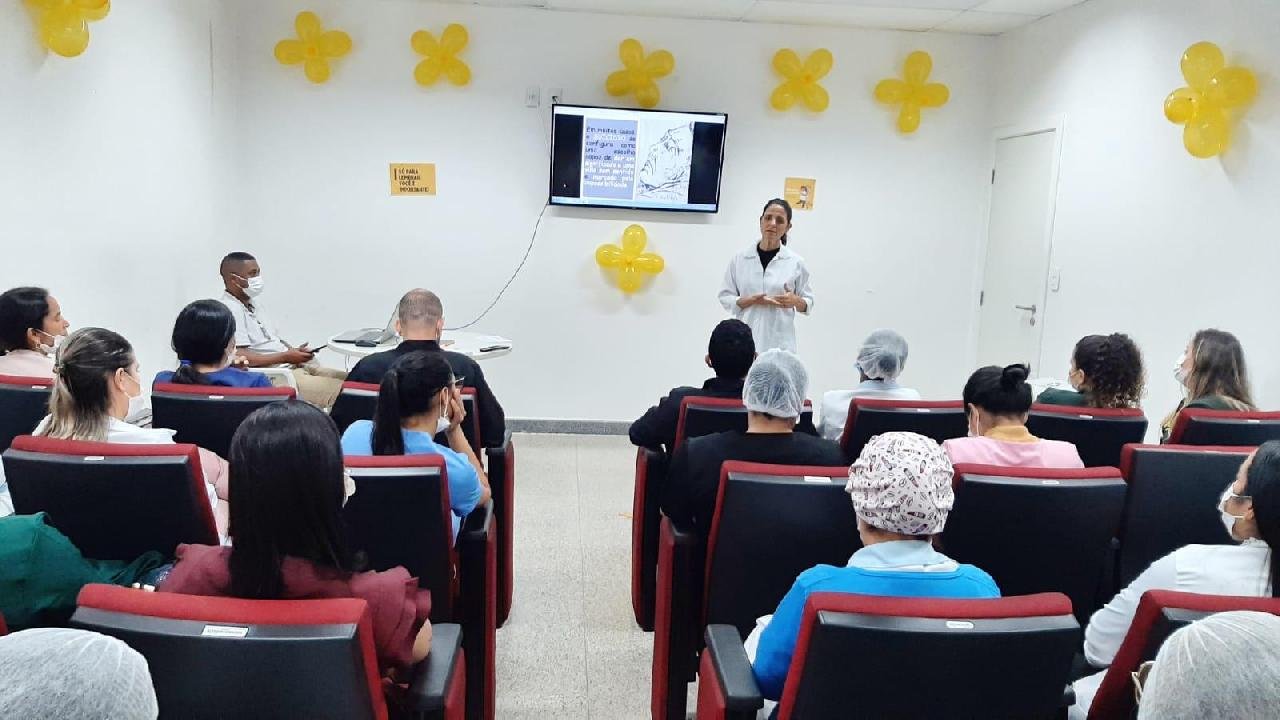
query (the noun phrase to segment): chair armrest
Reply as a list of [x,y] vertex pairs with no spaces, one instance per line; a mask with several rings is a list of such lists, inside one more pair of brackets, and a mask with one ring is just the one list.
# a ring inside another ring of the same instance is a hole
[[[741,638],[736,627],[725,624],[708,625],[705,633],[706,647],[704,654],[703,671],[710,670],[715,673],[715,682],[699,682],[701,696],[703,685],[718,686],[725,709],[730,713],[749,713],[751,718],[762,705],[763,701]],[[704,705],[700,696],[699,708]]]
[[458,662],[461,655],[461,627],[455,624],[435,624],[432,629],[432,644],[428,657],[415,667],[406,698],[407,708],[414,713],[438,713],[444,709],[453,684],[464,680],[465,675]]
[[460,583],[460,611],[457,618],[463,629],[463,646],[467,671],[466,702],[469,718],[492,718],[495,701],[495,675],[497,608],[497,542],[493,503],[491,499],[467,516],[460,531],[457,543]]

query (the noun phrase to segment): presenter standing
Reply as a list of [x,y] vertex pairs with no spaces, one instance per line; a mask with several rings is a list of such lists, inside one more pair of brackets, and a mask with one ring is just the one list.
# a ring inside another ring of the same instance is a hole
[[787,247],[787,234],[791,228],[792,208],[784,199],[772,199],[766,205],[759,220],[761,238],[751,249],[737,253],[730,260],[718,298],[732,317],[742,320],[751,327],[758,354],[776,348],[796,352],[795,319],[797,312],[808,315],[814,302],[808,271],[803,258]]

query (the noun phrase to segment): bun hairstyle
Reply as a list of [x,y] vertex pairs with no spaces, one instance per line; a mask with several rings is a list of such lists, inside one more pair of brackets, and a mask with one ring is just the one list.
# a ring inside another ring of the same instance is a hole
[[[789,202],[781,198],[775,198],[768,201],[762,210],[761,219],[771,206],[776,205],[780,206],[785,213],[788,223],[792,223],[793,211]],[[788,234],[784,233],[780,240],[782,245],[788,244]]]
[[1032,405],[1032,390],[1027,381],[1030,371],[1028,365],[1016,364],[1004,367],[994,366],[983,367],[973,373],[964,387],[963,400],[967,417],[970,405],[975,406],[994,416],[1015,416],[1027,413]]
[[1077,343],[1073,352],[1073,362],[1085,377],[1085,385],[1082,390],[1091,406],[1103,408],[1118,408],[1139,407],[1145,384],[1142,355],[1133,340],[1123,333],[1114,333],[1109,335],[1092,335],[1084,337]]

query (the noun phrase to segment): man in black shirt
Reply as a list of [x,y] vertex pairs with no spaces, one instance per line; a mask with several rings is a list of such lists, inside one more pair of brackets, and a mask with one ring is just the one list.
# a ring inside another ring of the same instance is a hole
[[741,398],[744,379],[755,357],[754,342],[749,325],[739,320],[729,319],[719,323],[711,334],[705,363],[716,372],[716,376],[704,382],[701,388],[685,386],[675,388],[631,425],[629,435],[633,444],[655,450],[673,451],[682,400],[687,397]]
[[454,376],[476,390],[476,400],[480,426],[481,444],[486,447],[502,447],[505,430],[505,417],[503,409],[494,396],[478,363],[464,354],[443,350],[439,342],[440,335],[444,327],[442,303],[437,295],[425,289],[415,289],[406,293],[398,303],[395,331],[404,339],[398,346],[390,350],[372,354],[360,360],[348,375],[347,380],[366,383],[380,384],[384,375],[399,358],[411,352],[441,352],[451,367]]
[[730,431],[687,440],[673,456],[662,498],[662,510],[676,524],[705,538],[709,531],[718,493],[721,467],[726,459],[786,465],[845,466],[839,447],[833,442],[794,430],[801,413],[807,389],[807,374],[797,356],[787,351],[774,349],[761,354],[751,367],[745,380],[743,400],[748,410],[747,432]]

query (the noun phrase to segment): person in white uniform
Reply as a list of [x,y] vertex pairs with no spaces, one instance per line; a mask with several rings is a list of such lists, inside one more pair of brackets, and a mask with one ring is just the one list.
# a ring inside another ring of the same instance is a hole
[[758,354],[774,348],[796,352],[795,319],[797,313],[810,314],[814,300],[808,270],[802,257],[787,247],[788,233],[791,227],[792,209],[787,201],[775,198],[767,203],[760,218],[760,239],[751,249],[735,254],[728,265],[718,297],[723,307],[734,317],[750,325]]
[[859,351],[855,365],[860,377],[860,383],[853,389],[829,391],[823,394],[819,431],[822,437],[838,442],[843,434],[851,401],[855,397],[900,400],[920,400],[920,395],[916,390],[898,385],[897,379],[905,367],[909,348],[904,337],[892,330],[880,329],[874,331],[867,337]]
[[[1091,618],[1085,633],[1084,656],[1093,667],[1107,667],[1112,663],[1129,629],[1141,597],[1148,590],[1159,589],[1215,595],[1257,597],[1277,597],[1276,571],[1280,571],[1280,558],[1274,550],[1280,543],[1280,441],[1268,441],[1245,460],[1231,485],[1225,488],[1218,504],[1222,522],[1236,545],[1187,545],[1154,562]],[[1070,718],[1085,718],[1106,671],[1082,678],[1074,683],[1077,704],[1071,708]]]

